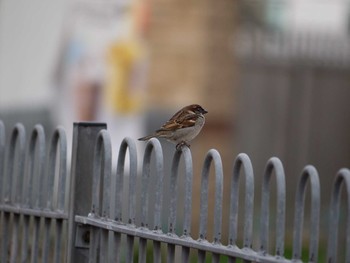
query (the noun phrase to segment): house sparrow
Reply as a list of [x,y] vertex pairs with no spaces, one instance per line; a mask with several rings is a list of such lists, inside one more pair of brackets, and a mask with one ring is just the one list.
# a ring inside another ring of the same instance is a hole
[[169,120],[159,129],[153,134],[140,138],[137,140],[145,141],[150,139],[154,137],[159,138],[164,138],[173,143],[176,143],[176,149],[179,150],[183,145],[190,146],[189,142],[197,136],[201,130],[205,122],[204,114],[208,113],[200,105],[196,104],[192,104],[181,109]]

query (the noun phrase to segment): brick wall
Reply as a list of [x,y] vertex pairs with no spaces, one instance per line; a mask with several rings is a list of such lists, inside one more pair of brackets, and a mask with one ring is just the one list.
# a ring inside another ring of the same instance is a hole
[[150,77],[149,81],[150,87],[149,100],[152,105],[157,105],[176,108],[180,105],[196,102],[210,105],[212,114],[221,115],[231,115],[233,107],[232,107],[235,70],[232,48],[233,36],[235,28],[235,6],[234,1],[227,0],[219,1],[166,1],[154,0],[152,4],[151,19],[151,27],[149,39],[151,54]]

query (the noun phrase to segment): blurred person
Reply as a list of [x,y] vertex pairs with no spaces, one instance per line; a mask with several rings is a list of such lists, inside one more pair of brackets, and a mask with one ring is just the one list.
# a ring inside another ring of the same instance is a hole
[[144,128],[143,117],[149,61],[148,56],[147,47],[145,43],[145,38],[148,28],[148,2],[144,1],[140,1],[131,6],[129,14],[126,18],[124,30],[116,39],[109,44],[106,50],[106,64],[107,68],[106,75],[106,80],[104,88],[103,101],[104,106],[102,116],[107,122],[112,135],[112,143],[118,147],[124,137],[138,138],[141,135]]
[[64,39],[56,74],[56,83],[58,87],[57,114],[57,120],[67,128],[67,134],[71,136],[72,123],[76,121],[100,121],[107,122],[112,139],[112,143],[119,145],[124,136],[137,137],[141,135],[143,125],[141,115],[146,80],[147,64],[147,56],[146,47],[142,38],[147,27],[148,13],[147,2],[108,3],[84,2],[75,1],[69,11],[67,29],[64,33]]
[[144,1],[140,1],[130,7],[129,15],[125,19],[125,28],[118,37],[108,45],[106,54],[107,56],[107,71],[105,91],[105,100],[107,104],[107,110],[113,114],[132,114],[142,111],[145,93],[148,62],[148,54],[145,42],[145,37],[148,30],[148,24],[149,17],[148,6],[148,2]]

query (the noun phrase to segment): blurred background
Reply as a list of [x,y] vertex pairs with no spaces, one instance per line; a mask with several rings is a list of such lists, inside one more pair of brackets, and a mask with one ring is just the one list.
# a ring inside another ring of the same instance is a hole
[[[238,0],[202,1],[167,0],[113,0],[93,1],[87,0],[19,1],[1,0],[0,5],[0,118],[5,122],[8,134],[16,122],[23,122],[30,131],[35,123],[42,123],[49,135],[56,125],[64,125],[70,138],[74,121],[96,121],[107,122],[116,153],[122,138],[129,136],[136,139],[155,130],[179,109],[187,104],[198,103],[208,110],[206,124],[201,133],[192,143],[194,170],[194,209],[198,209],[201,166],[206,153],[211,148],[218,149],[222,156],[225,174],[224,227],[228,224],[229,188],[234,158],[240,152],[246,152],[252,159],[256,180],[255,228],[259,228],[260,183],[266,161],[272,156],[278,156],[285,165],[288,203],[287,222],[287,240],[292,238],[294,195],[299,176],[305,164],[314,164],[319,171],[322,189],[321,229],[327,227],[331,187],[336,171],[342,167],[350,167],[350,41],[350,0]],[[166,142],[162,142],[166,156],[166,169],[170,167],[174,147]],[[342,211],[341,220],[345,221],[346,213]],[[195,236],[199,227],[193,226]],[[137,143],[141,149],[145,143]],[[310,222],[305,221],[305,230]],[[272,197],[271,208],[275,204]],[[244,180],[242,176],[242,195]]]

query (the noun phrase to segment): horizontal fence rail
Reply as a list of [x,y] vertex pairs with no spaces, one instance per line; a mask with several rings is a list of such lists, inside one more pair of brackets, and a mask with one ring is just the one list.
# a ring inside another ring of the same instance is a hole
[[[165,172],[164,163],[169,161],[164,158],[160,141],[152,138],[146,145],[140,170],[138,164],[136,142],[130,138],[126,138],[121,142],[115,170],[113,164],[111,139],[104,123],[74,123],[72,157],[69,177],[67,163],[67,142],[64,129],[59,127],[55,130],[47,148],[44,128],[36,124],[28,139],[23,124],[16,124],[10,135],[6,138],[4,125],[0,120],[0,168],[1,262],[150,262],[232,262],[242,260],[246,262],[302,262],[302,248],[307,247],[308,255],[307,262],[319,262],[319,234],[327,231],[327,262],[337,262],[341,194],[342,188],[346,193],[346,208],[347,217],[345,227],[346,236],[344,256],[346,262],[350,262],[350,170],[342,168],[335,177],[330,200],[328,229],[320,229],[321,188],[317,170],[311,165],[306,166],[301,173],[295,194],[293,243],[288,245],[293,249],[290,259],[285,256],[286,202],[287,191],[284,168],[280,160],[274,156],[268,160],[262,177],[260,213],[254,210],[255,178],[252,163],[246,154],[239,154],[234,161],[230,182],[228,225],[226,230],[223,224],[224,180],[223,166],[219,152],[213,149],[208,151],[203,164],[200,182],[194,182],[191,150],[187,146],[174,152],[169,173]],[[310,226],[308,230],[308,245],[303,244],[305,195],[310,195]],[[198,224],[193,225],[193,186],[200,183],[200,196]],[[273,179],[276,186],[276,207],[274,216],[270,211],[271,184]],[[242,237],[238,228],[239,204],[244,204]],[[244,200],[239,200],[239,181],[244,179]],[[213,220],[208,220],[209,210],[209,200],[214,200]],[[258,237],[254,229],[254,218],[258,220],[260,231]],[[208,237],[209,222],[213,223],[212,239]],[[274,251],[270,249],[270,236],[274,233]],[[214,196],[209,195],[210,182],[214,183]],[[192,233],[193,227],[198,227],[198,239]],[[273,217],[275,233],[270,228]],[[259,244],[256,248],[253,243],[255,238]],[[165,202],[165,197],[169,198],[169,203]],[[179,221],[179,213],[184,215]],[[169,174],[169,181],[164,177]]]

